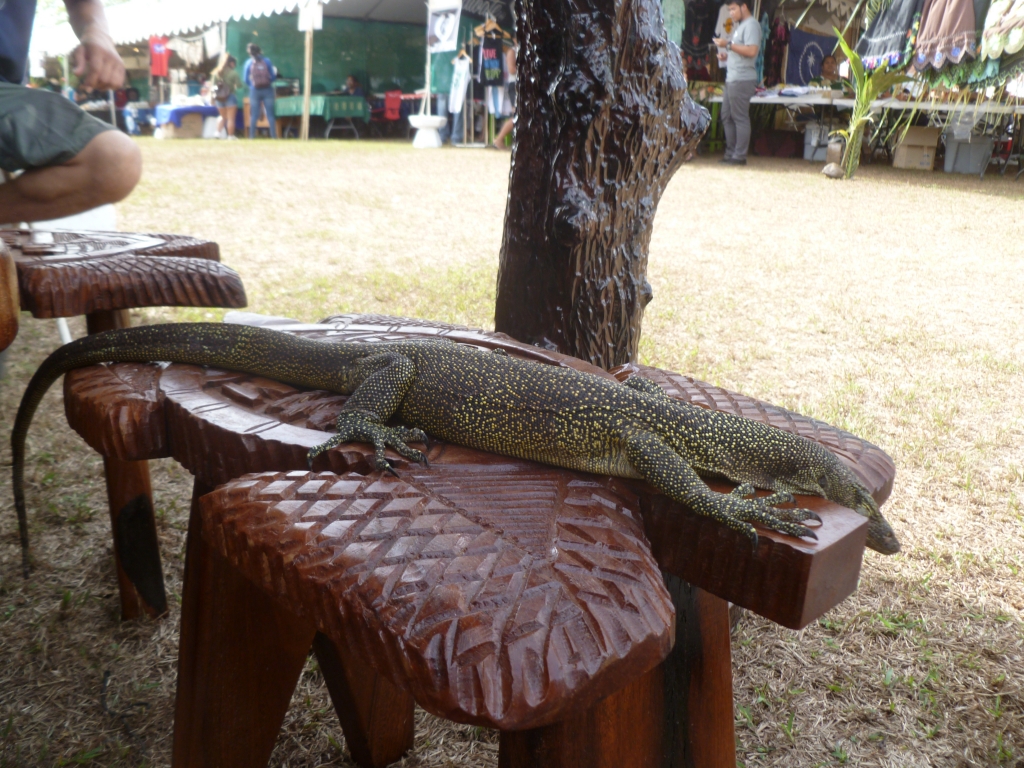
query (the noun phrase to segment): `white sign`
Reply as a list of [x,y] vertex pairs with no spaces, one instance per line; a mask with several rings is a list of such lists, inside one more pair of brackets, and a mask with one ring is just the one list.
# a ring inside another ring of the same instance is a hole
[[429,16],[427,35],[427,41],[430,54],[456,50],[458,46],[459,19],[461,14],[462,0],[434,0],[428,4]]
[[303,32],[311,30],[317,31],[322,30],[323,24],[323,5],[321,0],[304,0],[299,4],[298,11],[298,31]]

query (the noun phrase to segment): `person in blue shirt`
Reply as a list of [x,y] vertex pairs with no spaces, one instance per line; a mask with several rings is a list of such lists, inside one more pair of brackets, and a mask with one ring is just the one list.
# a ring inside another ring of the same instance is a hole
[[247,47],[250,58],[246,61],[243,71],[243,79],[249,87],[250,96],[249,113],[249,137],[254,139],[261,106],[265,109],[271,138],[276,138],[275,97],[273,82],[276,78],[277,72],[269,58],[263,55],[260,46],[251,42]]
[[[85,113],[71,101],[49,90],[26,88],[29,47],[37,0],[6,0],[0,4],[0,168],[7,173],[23,172],[0,186],[0,223],[34,222],[65,217],[124,199],[139,181],[142,165],[141,152],[132,140],[113,126]],[[108,29],[101,0],[64,0],[69,20],[81,43],[73,52],[74,72],[86,87],[102,89],[121,88],[126,73]]]
[[349,75],[346,80],[346,86],[344,90],[344,95],[361,97],[365,97],[365,93],[357,78],[352,75]]

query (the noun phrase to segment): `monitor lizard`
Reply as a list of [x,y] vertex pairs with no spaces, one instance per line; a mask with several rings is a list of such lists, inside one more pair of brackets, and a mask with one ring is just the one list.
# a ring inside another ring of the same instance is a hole
[[[202,365],[263,376],[289,384],[349,395],[337,419],[335,435],[309,452],[309,460],[346,441],[373,444],[377,470],[395,472],[384,453],[388,447],[411,461],[427,463],[426,455],[408,443],[425,443],[430,435],[455,444],[585,472],[643,479],[698,514],[706,515],[747,536],[755,547],[759,538],[752,522],[791,536],[817,538],[803,522],[821,519],[808,509],[786,508],[795,493],[822,496],[869,517],[867,546],[887,555],[899,551],[899,543],[871,495],[844,463],[821,445],[766,424],[674,400],[650,380],[635,376],[622,383],[572,369],[522,360],[441,339],[414,339],[402,341],[326,343],[264,328],[218,323],[181,323],[115,330],[82,338],[59,348],[43,362],[26,389],[12,431],[13,483],[25,568],[29,558],[24,485],[25,441],[32,416],[49,386],[69,370],[101,363],[166,361]],[[701,477],[722,477],[739,484],[731,493],[714,492]],[[755,487],[774,492],[755,498]],[[393,417],[407,426],[388,426]]]

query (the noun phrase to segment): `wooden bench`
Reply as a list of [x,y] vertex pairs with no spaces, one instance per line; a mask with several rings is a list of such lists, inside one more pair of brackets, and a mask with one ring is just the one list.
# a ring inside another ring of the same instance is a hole
[[[173,764],[179,766],[265,766],[308,650],[315,649],[353,756],[361,766],[385,766],[412,746],[412,701],[443,717],[501,728],[500,766],[735,766],[727,599],[791,628],[803,627],[846,597],[856,587],[867,521],[821,498],[800,499],[824,519],[817,544],[765,532],[755,553],[740,535],[671,503],[643,483],[580,474],[442,444],[432,446],[430,470],[394,457],[400,481],[371,472],[369,445],[348,444],[319,457],[311,475],[306,470],[306,450],[325,439],[344,396],[302,391],[267,379],[189,366],[123,364],[81,369],[65,377],[68,422],[101,454],[126,462],[171,455],[196,475],[186,559]],[[818,439],[847,460],[881,502],[892,485],[892,463],[879,449],[825,424],[674,374],[641,368],[670,394],[700,405],[742,413]],[[309,326],[278,320],[278,328],[329,342],[437,336],[610,376],[580,361],[479,331],[388,317],[352,315]]]
[[[220,263],[217,243],[184,236],[159,234],[48,232],[36,230],[0,230],[0,260],[17,271],[17,297],[4,302],[0,285],[0,350],[13,339],[17,331],[17,304],[37,318],[61,318],[85,315],[88,334],[130,326],[128,310],[142,307],[173,306],[242,308],[246,304],[245,291],[237,273]],[[164,614],[167,608],[155,528],[148,466],[142,461],[123,461],[111,455],[104,460],[123,619]]]

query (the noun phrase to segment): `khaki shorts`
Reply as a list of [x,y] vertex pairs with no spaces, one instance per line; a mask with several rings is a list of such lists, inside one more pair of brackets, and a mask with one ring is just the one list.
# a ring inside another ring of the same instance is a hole
[[77,155],[97,135],[107,130],[115,130],[113,126],[89,115],[72,102],[57,93],[0,82],[0,169],[10,172],[64,164]]

